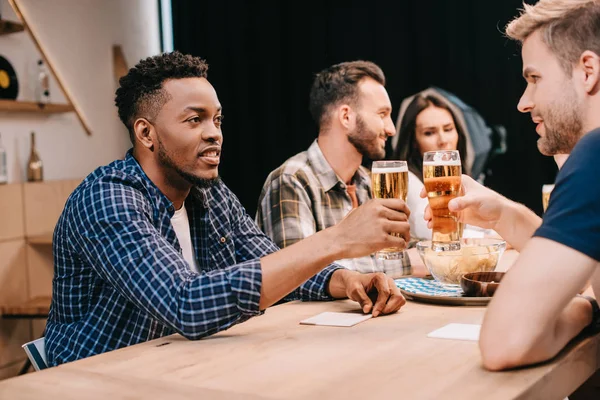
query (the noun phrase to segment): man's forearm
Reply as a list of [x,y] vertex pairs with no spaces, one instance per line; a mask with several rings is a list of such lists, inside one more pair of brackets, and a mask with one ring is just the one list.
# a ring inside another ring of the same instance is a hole
[[497,223],[494,229],[510,244],[518,251],[521,251],[527,242],[533,235],[536,230],[542,224],[542,219],[529,209],[523,205],[506,199],[506,203],[503,207],[502,216]]
[[293,245],[261,258],[262,274],[262,283],[260,305],[260,309],[265,309],[284,297],[335,260],[341,258],[342,249],[336,242],[333,232],[329,230],[323,230]]
[[565,308],[560,314],[554,325],[554,329],[548,335],[544,335],[541,339],[528,355],[529,359],[523,360],[522,365],[526,365],[545,361],[554,357],[576,336],[587,326],[592,322],[592,308],[589,301],[580,297],[575,297]]
[[[539,363],[555,357],[566,344],[576,336],[587,326],[592,322],[592,310],[589,301],[576,296],[563,310],[555,321],[553,325],[536,333],[529,332],[530,328],[522,326],[515,328],[500,340],[504,341],[503,346],[498,346],[485,339],[480,344],[484,366],[491,370],[502,370]],[[512,343],[508,347],[505,343]]]
[[555,349],[554,354],[558,353],[567,343],[577,335],[592,322],[593,311],[590,303],[587,299],[580,297],[575,297],[563,311],[560,316],[556,324],[554,339],[557,349]]
[[[479,341],[484,367],[493,370],[497,370],[532,364],[547,360],[553,357],[592,320],[592,308],[589,300],[575,296],[589,279],[597,265],[597,261],[560,243],[542,237],[533,237],[521,252],[517,260],[507,273],[489,305],[483,322]],[[542,265],[543,272],[539,273]]]
[[565,308],[560,314],[554,325],[554,329],[548,335],[544,335],[536,344],[529,355],[530,358],[525,360],[522,364],[526,365],[541,362],[555,357],[565,346],[587,326],[592,322],[592,308],[589,301],[580,297],[575,297]]

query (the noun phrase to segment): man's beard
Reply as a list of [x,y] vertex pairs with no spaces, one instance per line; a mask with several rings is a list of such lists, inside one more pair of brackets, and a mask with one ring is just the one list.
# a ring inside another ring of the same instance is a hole
[[349,134],[348,139],[351,144],[356,148],[359,153],[371,160],[380,160],[385,158],[385,150],[378,146],[378,134],[368,129],[364,121],[360,115],[357,115],[355,129]]
[[160,139],[158,137],[158,159],[160,163],[164,166],[169,168],[179,175],[183,179],[187,182],[199,188],[210,188],[217,185],[220,181],[220,177],[218,176],[214,178],[208,179],[202,178],[189,173],[184,171],[179,167],[176,164],[167,152]]
[[538,149],[542,154],[550,156],[557,154],[569,154],[583,134],[583,127],[581,115],[582,111],[582,107],[572,86],[566,86],[564,93],[560,100],[557,100],[549,104],[544,113],[540,115],[543,120],[545,131],[545,137],[540,137],[538,141]]

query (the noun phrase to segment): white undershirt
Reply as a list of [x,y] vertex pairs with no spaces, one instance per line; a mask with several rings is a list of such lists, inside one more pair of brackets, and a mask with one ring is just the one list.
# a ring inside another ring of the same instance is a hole
[[199,270],[194,255],[191,239],[189,220],[185,205],[178,210],[176,210],[171,220],[172,225],[174,229],[180,245],[185,260],[193,271],[199,272]]
[[432,236],[432,231],[427,227],[427,223],[424,219],[424,213],[425,209],[428,204],[428,198],[420,198],[420,193],[424,185],[416,175],[409,171],[408,175],[409,179],[409,188],[406,202],[410,212],[409,220],[411,236],[420,240],[430,240]]

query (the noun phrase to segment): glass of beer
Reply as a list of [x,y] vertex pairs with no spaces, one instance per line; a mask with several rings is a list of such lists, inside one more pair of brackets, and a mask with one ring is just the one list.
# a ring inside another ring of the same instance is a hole
[[[375,161],[372,165],[372,194],[373,198],[399,198],[406,201],[408,190],[408,169],[406,161]],[[380,260],[405,260],[404,248],[386,248],[375,253],[376,258]],[[399,237],[400,233],[394,233],[394,235]]]
[[544,184],[542,188],[542,201],[543,209],[544,213],[546,211],[548,206],[551,193],[554,188],[555,184]]
[[458,220],[457,214],[448,211],[448,202],[460,194],[461,186],[461,162],[459,152],[455,150],[437,151],[426,152],[423,157],[423,169],[424,183],[432,213],[432,249],[436,251],[459,250],[462,233],[462,225]]

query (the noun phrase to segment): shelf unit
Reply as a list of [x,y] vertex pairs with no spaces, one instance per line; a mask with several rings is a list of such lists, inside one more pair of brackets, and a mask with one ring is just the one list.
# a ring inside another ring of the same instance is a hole
[[0,35],[10,34],[18,32],[26,31],[32,39],[42,56],[52,75],[53,75],[66,98],[68,104],[46,104],[42,106],[34,102],[10,101],[0,101],[0,112],[4,111],[11,112],[36,112],[46,114],[56,113],[75,112],[76,115],[87,135],[91,135],[91,130],[78,106],[73,102],[72,97],[69,91],[56,71],[51,60],[47,56],[43,48],[40,43],[39,36],[35,30],[28,24],[25,16],[19,6],[20,0],[8,0],[9,4],[15,12],[20,22],[16,22],[0,20]]
[[48,103],[48,104],[32,102],[9,100],[4,100],[0,99],[0,112],[29,112],[46,114],[74,112],[75,110],[71,104],[64,104]]
[[0,36],[24,31],[25,27],[21,24],[16,22],[5,20],[0,19]]
[[51,300],[51,296],[40,296],[16,305],[0,305],[0,317],[7,319],[25,319],[40,318],[44,319],[48,317]]

